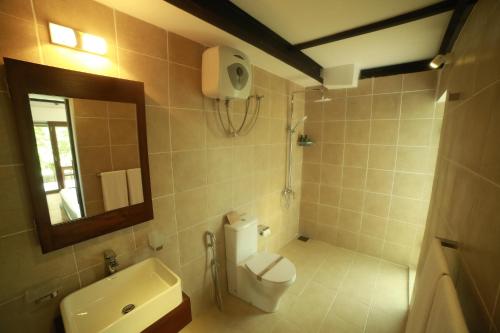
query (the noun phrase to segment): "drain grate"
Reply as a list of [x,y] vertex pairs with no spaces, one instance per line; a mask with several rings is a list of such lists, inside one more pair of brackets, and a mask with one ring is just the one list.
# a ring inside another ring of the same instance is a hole
[[298,240],[305,242],[306,242],[310,239],[308,237],[304,236],[300,236],[299,235]]
[[122,314],[126,314],[135,309],[135,305],[133,304],[129,304],[125,306],[122,309]]

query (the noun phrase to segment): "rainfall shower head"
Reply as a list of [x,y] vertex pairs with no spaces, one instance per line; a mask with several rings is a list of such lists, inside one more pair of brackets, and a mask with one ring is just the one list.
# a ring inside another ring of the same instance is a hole
[[331,98],[325,97],[324,94],[321,96],[322,97],[313,101],[315,103],[322,103],[326,102],[331,101]]
[[327,90],[324,86],[321,86],[313,88],[310,90],[316,91],[320,91],[321,93],[321,98],[315,100],[312,102],[318,103],[322,103],[326,102],[331,101],[331,98],[325,97],[325,91]]

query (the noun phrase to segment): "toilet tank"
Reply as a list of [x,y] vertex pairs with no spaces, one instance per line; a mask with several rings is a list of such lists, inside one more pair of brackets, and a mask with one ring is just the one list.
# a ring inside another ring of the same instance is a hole
[[225,235],[226,257],[228,261],[237,264],[241,262],[257,252],[258,234],[257,225],[258,227],[258,221],[256,217],[248,217],[242,218],[239,222],[232,224],[225,224]]

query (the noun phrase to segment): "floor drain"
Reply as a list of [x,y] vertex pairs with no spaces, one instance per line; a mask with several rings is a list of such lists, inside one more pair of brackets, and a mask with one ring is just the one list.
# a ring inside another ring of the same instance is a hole
[[126,314],[133,310],[134,308],[135,310],[135,305],[133,304],[129,304],[125,306],[122,309],[122,314]]
[[308,237],[304,236],[300,236],[299,235],[298,240],[305,242],[306,242],[310,239]]

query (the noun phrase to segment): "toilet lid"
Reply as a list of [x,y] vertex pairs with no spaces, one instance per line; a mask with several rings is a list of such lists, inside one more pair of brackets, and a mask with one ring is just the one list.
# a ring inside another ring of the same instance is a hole
[[[287,282],[294,278],[296,272],[294,264],[288,259],[277,254],[271,253],[263,252],[255,255],[246,263],[246,267],[254,274],[258,276],[264,272],[266,272],[262,275],[262,279],[270,282],[279,283]],[[266,271],[266,270],[271,264],[276,263],[274,266]],[[281,256],[283,258],[278,261]]]

